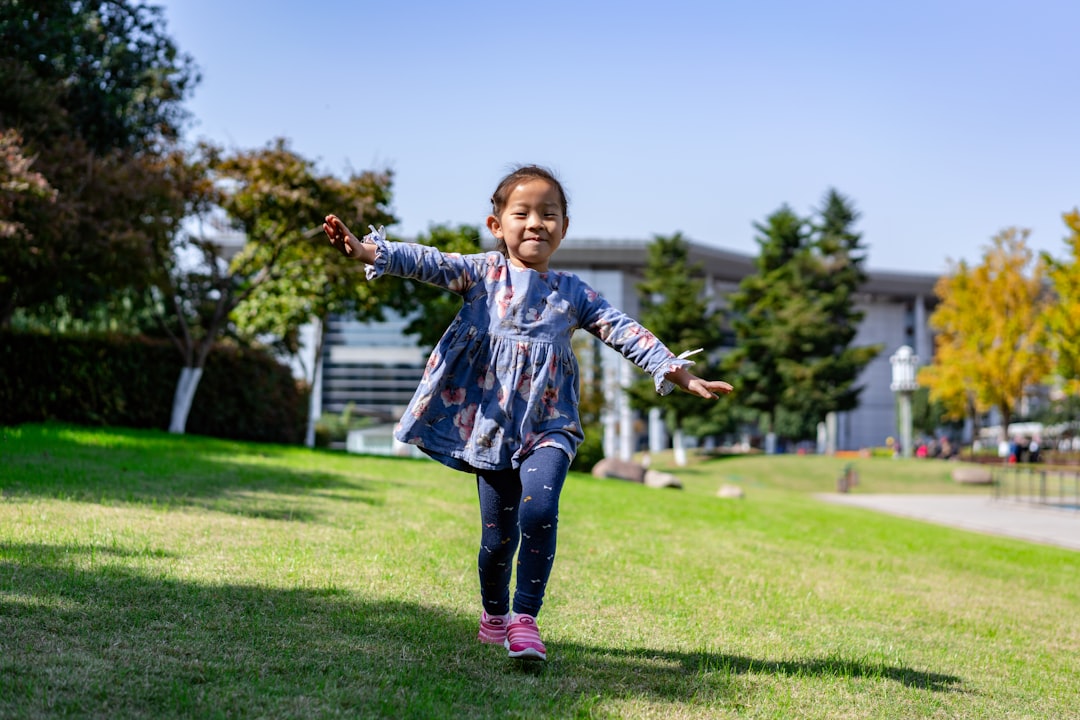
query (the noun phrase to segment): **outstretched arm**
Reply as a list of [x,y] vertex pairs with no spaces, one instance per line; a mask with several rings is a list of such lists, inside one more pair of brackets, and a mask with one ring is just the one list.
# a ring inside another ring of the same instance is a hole
[[323,228],[333,247],[348,257],[358,259],[369,265],[374,264],[376,251],[373,244],[364,243],[353,234],[339,218],[332,214],[325,217]]
[[681,367],[667,374],[665,378],[687,392],[708,399],[718,399],[717,393],[727,394],[732,392],[732,387],[728,382],[707,380],[698,377],[689,372],[685,367]]

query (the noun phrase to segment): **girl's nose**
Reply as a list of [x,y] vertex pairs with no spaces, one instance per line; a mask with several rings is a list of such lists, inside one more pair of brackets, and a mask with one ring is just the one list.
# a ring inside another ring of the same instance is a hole
[[542,216],[538,213],[531,213],[528,218],[528,225],[529,229],[539,229],[543,227]]

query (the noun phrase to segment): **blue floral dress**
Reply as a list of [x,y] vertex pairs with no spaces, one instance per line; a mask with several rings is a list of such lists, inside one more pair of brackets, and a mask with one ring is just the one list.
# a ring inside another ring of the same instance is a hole
[[378,231],[364,238],[376,245],[376,261],[365,270],[370,280],[384,274],[407,277],[447,289],[462,296],[464,305],[429,357],[420,385],[393,433],[398,440],[415,445],[447,466],[466,471],[516,468],[536,448],[554,445],[573,458],[583,437],[578,414],[578,364],[571,346],[572,333],[584,328],[653,376],[658,392],[669,393],[672,385],[664,382],[665,374],[693,362],[677,357],[638,322],[614,307],[573,273],[516,268],[499,252],[460,255],[417,244],[386,241]]

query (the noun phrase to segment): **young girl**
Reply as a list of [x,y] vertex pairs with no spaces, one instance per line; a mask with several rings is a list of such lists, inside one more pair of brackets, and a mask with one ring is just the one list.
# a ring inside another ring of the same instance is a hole
[[[574,274],[548,270],[550,262],[569,226],[565,190],[549,170],[535,166],[523,166],[503,178],[491,199],[492,212],[485,223],[497,241],[497,251],[467,255],[444,253],[432,247],[387,241],[380,228],[359,240],[336,216],[328,215],[323,228],[336,250],[366,263],[369,280],[385,274],[414,278],[461,294],[464,305],[431,354],[419,386],[394,434],[398,440],[416,445],[446,466],[476,474],[482,522],[479,574],[482,607],[478,640],[505,645],[511,658],[547,659],[536,623],[555,555],[559,497],[571,460],[583,438],[578,415],[578,366],[571,345],[571,334],[582,327],[652,375],[659,393],[671,392],[672,384],[708,400],[733,389],[727,382],[702,380],[686,370],[693,362],[676,356],[635,320],[615,308]],[[516,580],[512,609],[509,589],[516,552]]]

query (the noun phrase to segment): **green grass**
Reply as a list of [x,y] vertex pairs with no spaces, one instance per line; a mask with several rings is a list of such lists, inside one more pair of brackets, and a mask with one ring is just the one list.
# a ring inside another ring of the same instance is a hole
[[[541,621],[551,660],[543,666],[521,665],[474,640],[479,609],[475,562],[479,532],[474,480],[429,461],[368,457],[146,432],[35,425],[0,430],[0,718],[218,718],[1079,718],[1080,705],[1080,553],[926,524],[818,501],[812,495],[833,490],[844,459],[785,456],[702,461],[679,471],[684,490],[661,490],[574,474],[564,489],[559,552]],[[859,459],[860,492],[990,492],[952,484],[945,462]],[[724,483],[744,488],[741,501],[715,497]]]

